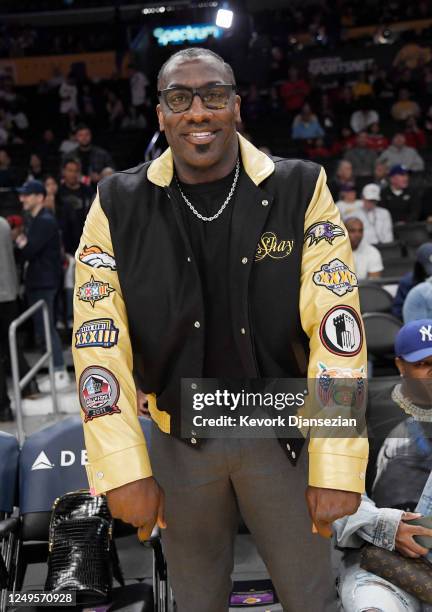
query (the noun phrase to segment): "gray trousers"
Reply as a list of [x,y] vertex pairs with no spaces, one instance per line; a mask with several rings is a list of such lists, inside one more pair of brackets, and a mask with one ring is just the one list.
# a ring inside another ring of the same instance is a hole
[[179,612],[227,612],[232,580],[234,539],[238,529],[239,511],[252,535],[258,550],[267,568],[285,612],[320,612],[334,610],[334,583],[330,562],[330,542],[312,533],[304,495],[307,479],[308,449],[304,448],[296,467],[291,466],[277,439],[212,439],[204,441],[202,448],[194,448],[162,432],[153,424],[151,455],[154,476],[165,491],[167,528],[162,533],[163,547],[167,561],[169,577]]

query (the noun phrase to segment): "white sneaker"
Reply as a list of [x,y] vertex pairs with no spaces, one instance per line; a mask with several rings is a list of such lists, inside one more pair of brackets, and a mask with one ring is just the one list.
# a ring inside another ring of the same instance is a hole
[[[70,386],[71,382],[70,378],[68,374],[64,369],[60,371],[55,371],[54,374],[55,386],[56,390],[62,390]],[[49,377],[44,378],[38,381],[39,390],[42,392],[51,392],[51,382]]]

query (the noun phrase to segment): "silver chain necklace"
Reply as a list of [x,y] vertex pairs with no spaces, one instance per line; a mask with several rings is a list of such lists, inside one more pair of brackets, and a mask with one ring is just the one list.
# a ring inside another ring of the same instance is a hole
[[421,421],[428,422],[432,421],[432,409],[424,409],[416,405],[408,398],[403,395],[402,390],[402,385],[398,383],[394,388],[391,395],[392,400],[396,403],[408,414],[414,417],[416,420]]
[[176,174],[175,178],[177,186],[183,199],[192,212],[196,216],[203,221],[210,222],[218,218],[226,207],[233,195],[236,188],[240,170],[240,161],[241,160],[237,159],[235,170],[235,174],[232,186],[226,199],[219,210],[214,215],[210,217],[206,217],[200,214],[188,199],[181,188]]

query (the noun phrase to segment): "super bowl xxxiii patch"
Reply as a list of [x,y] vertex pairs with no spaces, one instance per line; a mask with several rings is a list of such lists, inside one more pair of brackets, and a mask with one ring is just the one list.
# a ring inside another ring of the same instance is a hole
[[114,257],[108,253],[103,251],[99,246],[95,245],[88,246],[84,246],[83,250],[79,254],[79,260],[89,266],[95,268],[107,268],[114,271],[116,270],[116,263]]
[[77,295],[80,300],[85,302],[89,302],[94,309],[94,303],[105,298],[109,297],[109,294],[115,290],[106,282],[95,280],[92,275],[89,281],[88,281],[78,288],[78,292]]
[[308,248],[324,240],[329,244],[333,244],[333,242],[336,238],[345,236],[344,230],[339,226],[327,220],[325,221],[316,222],[307,229],[304,238],[304,243],[309,239]]
[[334,307],[326,313],[321,323],[319,332],[321,341],[327,350],[332,353],[341,356],[355,356],[360,352],[363,342],[363,336],[362,327],[358,313],[351,306],[345,305]]
[[79,380],[79,395],[81,408],[85,414],[85,423],[95,418],[121,412],[120,408],[116,405],[120,392],[119,384],[115,376],[108,370],[99,366],[90,366],[83,371]]
[[119,330],[115,326],[113,321],[110,317],[104,319],[96,319],[83,322],[82,324],[75,333],[75,347],[78,348],[93,347],[110,348],[118,343]]
[[355,274],[344,262],[339,259],[334,259],[327,263],[323,264],[320,270],[313,273],[313,282],[318,286],[324,287],[339,296],[342,296],[358,287],[358,282]]

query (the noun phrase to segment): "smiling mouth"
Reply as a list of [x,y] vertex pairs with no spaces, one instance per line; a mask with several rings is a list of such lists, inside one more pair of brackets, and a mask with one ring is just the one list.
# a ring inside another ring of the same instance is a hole
[[192,144],[210,144],[216,137],[216,132],[209,131],[201,132],[192,132],[184,134],[183,136],[186,141]]

